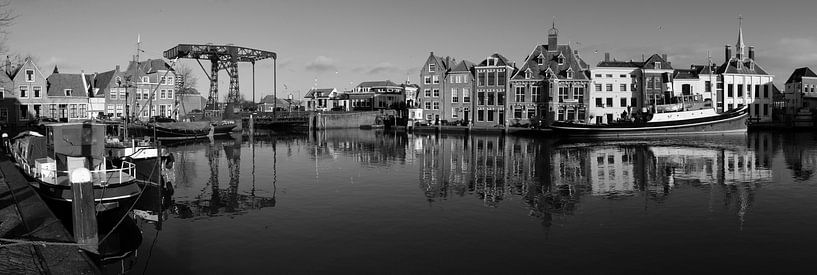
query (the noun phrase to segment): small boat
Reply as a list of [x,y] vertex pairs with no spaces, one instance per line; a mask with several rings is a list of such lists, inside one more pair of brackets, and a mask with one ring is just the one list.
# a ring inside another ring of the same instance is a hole
[[573,137],[589,137],[606,138],[629,137],[644,137],[678,135],[720,135],[746,133],[747,129],[748,105],[722,113],[717,113],[714,109],[710,108],[703,109],[671,111],[659,113],[645,114],[643,119],[632,121],[625,121],[606,124],[586,124],[559,122],[555,122],[551,125],[551,129],[558,134]]
[[45,134],[29,131],[21,133],[12,139],[11,150],[17,165],[30,180],[33,187],[46,199],[63,202],[71,202],[73,198],[69,173],[75,169],[85,168],[91,171],[94,196],[94,200],[100,210],[109,210],[128,205],[140,194],[141,190],[136,183],[136,165],[131,162],[108,158],[105,154],[105,124],[90,122],[82,123],[58,123],[45,125]]

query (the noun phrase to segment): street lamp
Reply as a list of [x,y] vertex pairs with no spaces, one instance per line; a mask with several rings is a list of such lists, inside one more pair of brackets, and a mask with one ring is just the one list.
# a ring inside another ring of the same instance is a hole
[[293,94],[291,93],[289,93],[288,98],[289,108],[289,112],[293,112],[292,111],[291,107],[293,99]]

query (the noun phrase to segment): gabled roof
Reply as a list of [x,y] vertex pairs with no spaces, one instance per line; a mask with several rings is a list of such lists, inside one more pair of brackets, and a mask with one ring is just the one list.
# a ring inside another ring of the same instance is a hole
[[675,69],[673,72],[673,79],[699,79],[699,77],[696,70],[694,69]]
[[[517,72],[511,79],[526,79],[524,72],[529,68],[531,72],[531,79],[545,79],[545,72],[549,69],[554,73],[553,77],[560,79],[567,79],[567,72],[569,68],[574,72],[572,80],[585,80],[589,79],[586,73],[581,73],[589,67],[572,49],[569,45],[557,45],[555,50],[549,50],[547,45],[537,45]],[[560,65],[558,61],[560,55],[564,58],[564,62]],[[539,65],[539,58],[541,55],[544,59],[542,65]]]
[[426,64],[430,64],[432,63],[436,64],[442,68],[438,68],[438,70],[446,71],[449,70],[452,65],[447,62],[446,63],[446,58],[443,58],[439,56],[433,55],[435,54],[431,51],[429,57],[427,60]]
[[477,66],[488,66],[488,58],[493,58],[497,59],[497,63],[493,66],[512,66],[511,62],[505,57],[500,54],[496,53],[494,53],[487,58],[482,60]]
[[[726,62],[719,67],[717,71],[718,74],[746,74],[765,75],[769,75],[760,65],[756,63],[752,60],[747,59],[743,60],[739,60],[735,58],[732,58]],[[738,64],[742,65],[739,69]],[[751,64],[754,63],[754,66]]]
[[614,60],[612,61],[603,61],[598,63],[596,67],[616,67],[635,68],[640,68],[643,66],[643,62],[627,61],[618,61]]
[[475,65],[474,63],[466,60],[461,60],[460,62],[456,64],[452,69],[451,67],[451,72],[470,72],[471,70]]
[[691,65],[691,69],[696,71],[697,75],[704,74],[714,74],[718,66],[714,64],[710,65]]
[[660,68],[658,69],[667,70],[671,70],[673,69],[670,62],[669,62],[657,54],[654,54],[648,58],[644,63],[641,68],[644,69],[656,69],[655,63],[660,63]]
[[261,99],[260,104],[275,104],[280,106],[284,106],[288,104],[290,103],[283,99],[277,99],[277,104],[276,101],[276,97],[273,95],[267,95]]
[[[149,60],[139,62],[138,64],[139,74],[150,74],[155,73],[160,70],[173,70],[170,64],[161,59],[147,59]],[[128,66],[124,74],[130,75],[134,75],[136,73],[137,65],[135,61],[130,61]]]
[[798,82],[802,82],[802,78],[805,77],[817,77],[817,73],[816,75],[810,68],[806,67],[801,67],[803,68],[798,68],[794,70],[794,71],[785,83],[786,84]]
[[356,87],[377,87],[396,86],[401,86],[389,80],[384,80],[386,81],[370,81],[362,82]]
[[323,88],[319,89],[312,89],[308,91],[304,98],[328,98],[331,92],[335,91],[335,88]]
[[72,97],[87,97],[87,87],[84,86],[82,74],[66,74],[60,73],[50,75],[47,79],[48,83],[47,94],[49,96],[65,96],[65,89],[72,89]]
[[99,96],[104,96],[105,90],[111,86],[111,83],[116,72],[115,70],[111,70],[97,74],[94,80],[94,88],[98,88],[98,92],[94,95]]

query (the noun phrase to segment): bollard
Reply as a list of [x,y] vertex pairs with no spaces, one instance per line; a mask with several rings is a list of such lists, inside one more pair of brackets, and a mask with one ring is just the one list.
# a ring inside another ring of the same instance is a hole
[[78,168],[71,171],[69,175],[72,186],[73,199],[72,203],[73,229],[75,241],[79,244],[82,249],[93,253],[98,254],[98,232],[95,208],[94,205],[94,198],[92,176],[89,170],[85,168]]

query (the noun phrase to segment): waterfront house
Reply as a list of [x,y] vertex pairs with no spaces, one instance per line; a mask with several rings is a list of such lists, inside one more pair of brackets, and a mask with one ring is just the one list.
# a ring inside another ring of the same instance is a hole
[[802,110],[807,110],[813,113],[817,112],[817,82],[817,75],[808,67],[796,68],[785,83],[784,97],[785,101],[785,114],[790,116],[795,114]]
[[395,109],[404,107],[405,102],[404,87],[389,80],[384,81],[369,81],[360,83],[348,93],[349,98],[353,110],[372,110]]
[[507,58],[497,53],[493,53],[473,68],[476,76],[475,91],[476,97],[474,100],[473,107],[476,117],[472,120],[475,127],[496,127],[500,126],[507,127],[508,123],[505,110],[507,109],[506,98],[507,92],[510,88],[509,80],[514,73],[516,69]]
[[449,64],[452,62],[450,57],[443,58],[435,55],[432,51],[429,56],[421,68],[420,73],[420,91],[416,101],[423,109],[423,114],[426,121],[432,124],[437,124],[441,120],[445,120],[445,116],[442,115],[442,111],[446,107],[442,105],[446,102],[441,100],[443,97],[440,92],[445,90],[445,77],[449,69]]
[[589,73],[589,67],[576,51],[572,49],[570,45],[558,44],[558,30],[554,23],[552,27],[548,32],[547,44],[535,46],[531,53],[513,76],[511,81],[514,94],[512,105],[515,120],[523,121],[535,117],[547,121],[567,121],[587,123],[587,108],[590,99],[588,95],[590,82]]
[[443,117],[448,121],[458,121],[465,125],[469,124],[471,120],[471,113],[472,104],[471,99],[471,94],[474,88],[474,70],[475,64],[466,60],[462,60],[454,65],[446,75],[445,82],[446,86],[441,99],[444,103],[444,110],[442,110]]
[[61,121],[83,120],[91,117],[89,111],[89,93],[91,86],[91,79],[83,73],[78,74],[74,73],[62,73],[56,72],[47,77],[47,91],[45,96],[34,97],[30,100],[37,100],[37,103],[33,104],[29,115],[50,117],[59,119]]
[[153,116],[158,116],[171,117],[176,103],[175,99],[176,87],[176,76],[174,71],[169,64],[160,59],[149,59],[141,62],[130,61],[127,69],[124,74],[126,78],[130,80],[133,87],[128,90],[128,103],[126,107],[131,110],[131,115],[143,120]]
[[587,108],[589,116],[587,122],[597,124],[611,123],[641,108],[641,92],[638,80],[640,79],[642,62],[610,60],[610,54],[605,52],[605,57],[603,61],[598,63],[596,67],[590,70],[592,82],[591,89],[589,93],[590,103]]
[[0,128],[4,129],[10,125],[15,121],[10,116],[9,110],[17,110],[17,100],[13,97],[9,97],[14,90],[14,84],[12,80],[6,72],[8,72],[5,69],[4,72],[0,74]]
[[338,91],[334,88],[323,88],[321,89],[312,89],[308,91],[304,97],[307,101],[306,110],[309,111],[328,111],[332,108],[331,101],[338,96]]
[[6,72],[12,84],[10,89],[4,91],[3,97],[5,102],[10,102],[5,107],[6,109],[9,126],[21,126],[25,125],[31,120],[40,117],[51,106],[48,101],[46,91],[48,84],[47,79],[31,58],[25,58],[22,64],[11,65],[11,61],[7,60],[6,65]]
[[289,99],[278,99],[273,95],[268,95],[263,97],[258,106],[257,110],[260,112],[273,112],[277,108],[279,111],[284,110],[298,110],[298,102],[294,101],[295,100],[290,101]]
[[762,122],[770,122],[772,118],[772,108],[774,92],[773,82],[774,76],[765,71],[756,61],[755,51],[754,47],[748,47],[748,55],[746,55],[746,48],[743,37],[742,26],[739,26],[738,40],[736,44],[735,53],[733,57],[730,45],[725,45],[725,62],[717,69],[719,86],[724,86],[723,90],[719,89],[715,100],[719,111],[726,111],[739,108],[745,105],[749,105],[749,115],[754,120]]
[[120,71],[120,67],[117,65],[114,70],[112,70],[100,73],[95,77],[94,98],[89,100],[95,100],[103,99],[104,109],[104,114],[110,118],[125,118],[126,93],[128,85],[124,73]]
[[403,93],[405,96],[405,105],[409,108],[417,108],[420,106],[417,102],[420,90],[420,86],[416,84],[412,84],[407,81],[405,83],[400,85],[403,89]]

